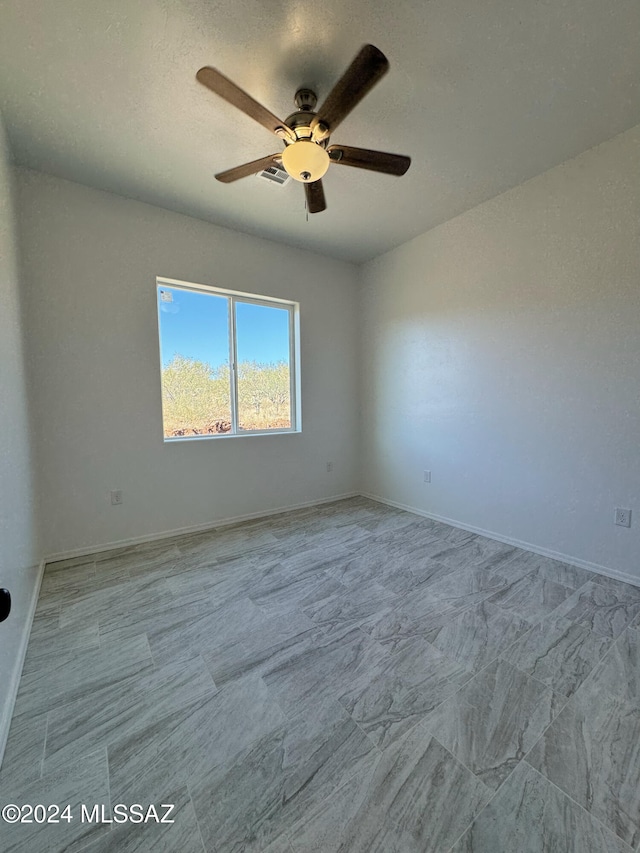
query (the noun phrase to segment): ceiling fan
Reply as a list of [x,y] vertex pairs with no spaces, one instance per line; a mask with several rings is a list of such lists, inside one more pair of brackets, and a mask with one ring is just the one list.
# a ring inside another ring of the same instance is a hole
[[408,170],[411,160],[406,156],[341,145],[328,145],[330,136],[344,119],[390,68],[388,61],[382,52],[373,45],[365,44],[316,112],[317,96],[308,88],[297,90],[294,101],[298,109],[282,121],[217,70],[207,66],[200,69],[196,76],[198,81],[280,138],[284,144],[284,150],[217,174],[217,180],[227,183],[255,174],[275,165],[282,166],[291,177],[303,183],[309,212],[316,213],[327,209],[321,180],[331,163],[345,165],[400,176]]

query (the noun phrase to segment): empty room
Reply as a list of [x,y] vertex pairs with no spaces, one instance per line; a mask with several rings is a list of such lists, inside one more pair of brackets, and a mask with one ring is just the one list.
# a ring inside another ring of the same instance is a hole
[[336,3],[181,0],[5,0],[0,6],[0,664],[0,852],[10,853],[640,853],[640,7],[637,0],[467,3],[460,0]]

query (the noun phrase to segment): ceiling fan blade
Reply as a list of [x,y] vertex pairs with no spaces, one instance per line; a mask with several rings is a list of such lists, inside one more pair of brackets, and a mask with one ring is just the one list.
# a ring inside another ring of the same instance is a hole
[[317,113],[312,123],[312,129],[321,122],[329,128],[329,132],[333,132],[343,120],[382,77],[390,67],[388,61],[382,52],[373,45],[366,44],[361,49],[343,75],[334,86]]
[[236,167],[215,175],[217,180],[226,183],[230,183],[242,178],[255,174],[262,171],[275,164],[280,158],[281,154],[273,154]]
[[199,82],[256,121],[270,131],[281,138],[287,138],[295,142],[295,134],[278,118],[230,80],[212,67],[203,67],[197,72],[196,77]]
[[321,179],[314,182],[304,184],[305,194],[309,213],[316,213],[324,211],[327,208]]
[[331,162],[398,176],[405,175],[411,163],[411,158],[407,156],[347,146],[333,145],[327,149]]

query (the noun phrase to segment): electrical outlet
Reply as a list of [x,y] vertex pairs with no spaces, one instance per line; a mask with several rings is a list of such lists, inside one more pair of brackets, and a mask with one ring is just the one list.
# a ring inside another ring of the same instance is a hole
[[110,495],[111,505],[115,506],[123,504],[123,495],[122,490],[111,490]]
[[431,471],[429,470],[425,470],[424,473],[424,482],[427,483],[431,483]]
[[333,463],[329,461],[329,462],[326,463],[326,470],[329,474],[330,473],[333,471]]
[[629,528],[631,525],[631,516],[632,512],[631,509],[617,507],[615,510],[615,514],[614,521],[616,525],[625,527]]

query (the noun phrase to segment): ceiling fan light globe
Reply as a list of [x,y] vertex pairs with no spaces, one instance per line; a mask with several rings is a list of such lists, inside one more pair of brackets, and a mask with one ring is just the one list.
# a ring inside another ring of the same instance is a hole
[[287,146],[282,153],[282,162],[285,169],[292,178],[304,183],[310,183],[320,180],[328,170],[330,159],[325,149],[311,140],[304,139]]

